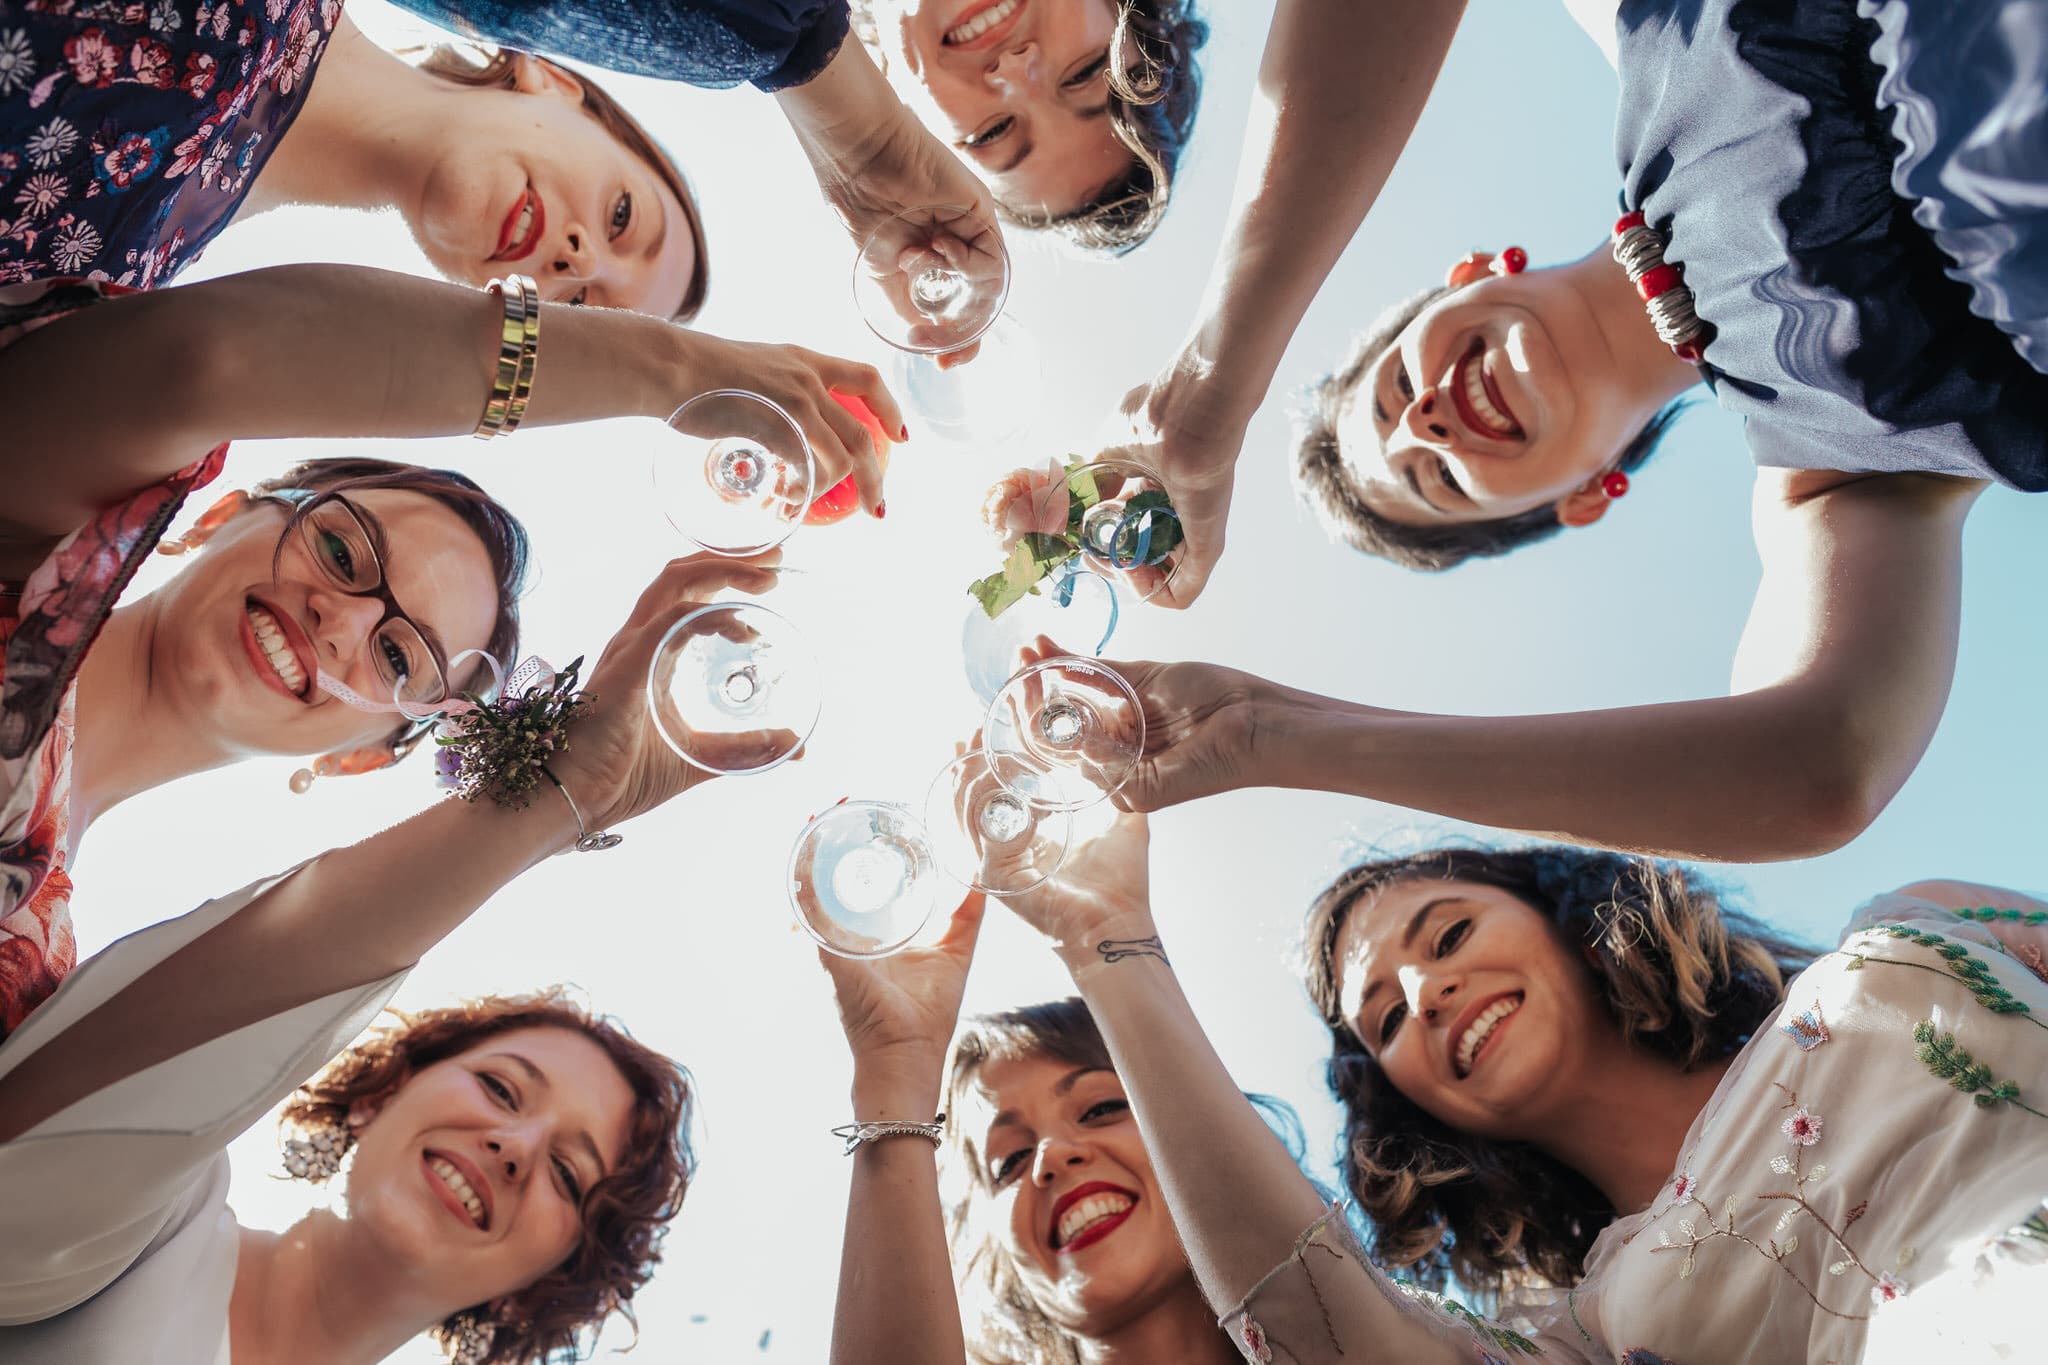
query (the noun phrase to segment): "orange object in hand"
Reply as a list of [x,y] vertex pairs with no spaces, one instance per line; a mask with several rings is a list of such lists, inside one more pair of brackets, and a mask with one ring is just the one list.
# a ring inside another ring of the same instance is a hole
[[[804,524],[816,526],[833,524],[853,514],[860,506],[860,496],[850,474],[812,502],[806,514]],[[892,440],[868,405],[859,397],[832,392],[832,398],[854,415],[868,431],[872,438],[882,472],[887,471]]]

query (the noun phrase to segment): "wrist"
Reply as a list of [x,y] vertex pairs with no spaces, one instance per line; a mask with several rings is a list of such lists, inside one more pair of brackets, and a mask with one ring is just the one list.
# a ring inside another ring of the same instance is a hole
[[849,36],[825,68],[809,82],[775,92],[774,98],[808,153],[816,140],[834,140],[852,130],[871,130],[878,124],[886,124],[892,106],[900,110],[900,102],[862,43]]
[[930,1121],[939,1108],[942,1085],[943,1053],[936,1051],[892,1051],[884,1052],[857,1052],[850,1095],[856,1121]]
[[1055,946],[1055,952],[1078,985],[1087,976],[1104,969],[1121,970],[1146,964],[1169,965],[1157,927],[1149,912],[1128,914],[1090,925],[1083,931],[1067,936]]

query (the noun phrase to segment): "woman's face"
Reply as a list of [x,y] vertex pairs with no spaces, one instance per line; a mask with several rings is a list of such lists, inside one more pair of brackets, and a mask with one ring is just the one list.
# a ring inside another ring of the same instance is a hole
[[430,1282],[440,1300],[460,1308],[516,1292],[564,1262],[582,1236],[579,1210],[583,1194],[626,1159],[635,1099],[627,1081],[602,1047],[575,1030],[544,1026],[506,1032],[410,1076],[377,1107],[361,1106],[349,1117],[358,1139],[347,1191],[350,1221],[376,1238],[381,1252]]
[[892,84],[921,121],[972,165],[997,199],[1014,210],[1061,216],[1091,201],[1100,189],[1128,172],[1133,157],[1112,131],[1107,117],[1109,90],[1105,74],[1117,10],[1114,0],[876,0],[874,22]]
[[1415,525],[1497,520],[1561,501],[1606,470],[1659,406],[1654,397],[1636,398],[1614,384],[1615,360],[1587,305],[1562,271],[1532,270],[1471,283],[1426,307],[1364,371],[1337,428],[1344,467],[1364,503],[1392,522]]
[[1592,968],[1547,917],[1511,893],[1484,884],[1419,879],[1394,885],[1354,905],[1336,945],[1340,999],[1348,1023],[1400,1092],[1432,1116],[1461,1131],[1495,1139],[1527,1138],[1588,1042],[1613,1028],[1598,1000]]
[[983,1169],[975,1189],[993,1203],[993,1222],[1027,1293],[1057,1325],[1082,1337],[1101,1337],[1187,1286],[1191,1275],[1120,1082],[1114,1072],[1041,1056],[988,1062],[977,1073],[961,1118],[979,1138]]
[[519,272],[535,278],[544,299],[629,309],[667,318],[677,311],[699,267],[693,233],[681,203],[655,169],[620,143],[581,106],[582,87],[574,76],[531,58],[520,58],[516,90],[446,85],[452,95],[443,154],[433,165],[408,221],[432,265],[450,278],[481,285],[493,278]]
[[[191,565],[151,596],[157,613],[152,662],[153,686],[169,690],[189,724],[211,731],[229,753],[306,755],[380,742],[402,722],[396,715],[364,713],[319,688],[315,673],[322,669],[368,699],[390,697],[377,630],[388,609],[378,597],[341,592],[316,563],[304,537],[295,530],[272,565],[288,515],[280,504],[258,500],[217,530]],[[441,651],[443,670],[457,688],[472,684],[473,663],[450,671],[447,660],[486,645],[496,618],[497,596],[491,562],[479,538],[452,510],[426,495],[400,490],[371,490],[348,495],[373,538],[381,534],[385,586],[431,647]]]

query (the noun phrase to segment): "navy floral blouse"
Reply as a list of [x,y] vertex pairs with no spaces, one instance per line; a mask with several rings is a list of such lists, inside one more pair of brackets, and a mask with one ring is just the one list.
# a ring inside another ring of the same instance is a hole
[[342,6],[338,0],[0,0],[0,286],[69,275],[148,290],[178,272],[231,220],[255,176],[305,100],[313,70]]

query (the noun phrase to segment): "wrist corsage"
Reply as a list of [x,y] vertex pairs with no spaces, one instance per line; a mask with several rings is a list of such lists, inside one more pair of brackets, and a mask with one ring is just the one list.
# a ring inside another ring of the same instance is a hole
[[969,592],[992,620],[1038,589],[1038,583],[1064,568],[1069,575],[1085,561],[1120,571],[1160,567],[1184,539],[1168,493],[1138,467],[1117,462],[1087,462],[1077,455],[1064,466],[1053,460],[1043,469],[1018,469],[992,486],[983,505],[983,520],[1007,556],[1001,570],[969,585]]
[[568,748],[567,730],[591,711],[592,699],[576,688],[582,660],[581,656],[559,673],[538,659],[529,659],[514,673],[498,699],[489,702],[473,694],[462,694],[468,706],[450,712],[440,721],[435,734],[437,779],[459,798],[472,802],[485,795],[502,807],[523,811],[530,804],[532,793],[543,780],[553,780],[546,768],[547,760]]

